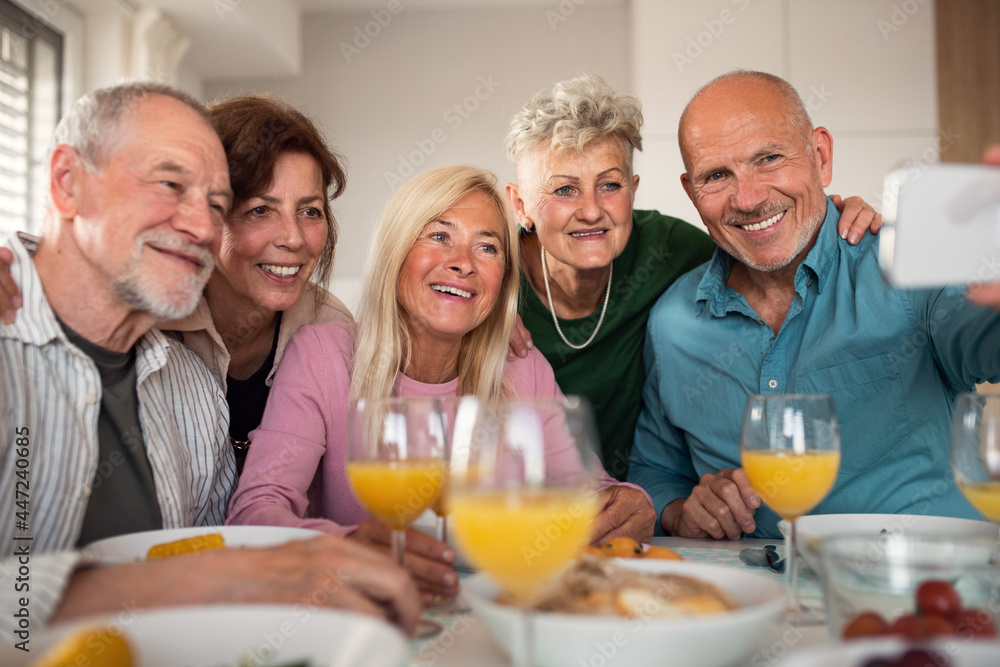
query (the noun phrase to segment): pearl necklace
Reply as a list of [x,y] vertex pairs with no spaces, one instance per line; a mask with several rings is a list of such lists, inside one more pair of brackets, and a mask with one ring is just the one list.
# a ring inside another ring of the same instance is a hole
[[593,332],[589,338],[581,345],[576,345],[568,341],[560,327],[558,321],[555,311],[551,294],[546,263],[546,256],[544,247],[541,248],[541,264],[546,295],[549,307],[556,330],[563,342],[572,349],[579,350],[586,348],[595,338],[603,323],[609,301],[613,272],[613,260],[609,266],[609,276],[601,314]]

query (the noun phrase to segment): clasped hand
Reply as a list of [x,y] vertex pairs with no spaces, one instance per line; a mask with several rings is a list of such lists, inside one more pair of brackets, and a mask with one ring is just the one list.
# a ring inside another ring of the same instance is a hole
[[755,511],[762,503],[750,484],[743,468],[728,468],[715,473],[707,473],[701,476],[699,483],[687,498],[677,499],[665,507],[661,521],[666,532],[675,536],[693,538],[705,538],[739,540],[744,533],[752,533],[756,528],[754,517]]

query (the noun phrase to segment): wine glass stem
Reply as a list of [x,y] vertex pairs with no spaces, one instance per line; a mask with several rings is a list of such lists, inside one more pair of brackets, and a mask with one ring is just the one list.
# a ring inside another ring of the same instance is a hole
[[789,531],[786,540],[786,557],[787,587],[788,605],[790,610],[797,611],[801,610],[798,597],[798,575],[796,541],[796,519],[789,519]]
[[533,652],[534,641],[533,634],[533,616],[534,610],[529,606],[525,606],[521,608],[520,618],[521,616],[520,631],[515,628],[511,654],[512,662],[512,667],[531,667],[531,663]]
[[391,554],[395,561],[401,568],[405,567],[406,534],[405,530],[391,529]]
[[447,544],[447,519],[446,515],[436,515],[436,526],[437,538],[441,543]]

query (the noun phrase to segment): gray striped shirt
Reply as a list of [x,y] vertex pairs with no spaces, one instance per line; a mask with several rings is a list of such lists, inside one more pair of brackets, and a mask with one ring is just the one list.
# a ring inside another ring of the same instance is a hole
[[[67,339],[48,303],[30,255],[20,240],[11,238],[1,244],[14,250],[13,276],[21,290],[24,304],[13,325],[0,324],[0,559],[0,634],[5,642],[11,637],[13,614],[21,597],[29,597],[32,623],[44,623],[54,609],[76,558],[68,554],[31,559],[29,592],[17,588],[18,550],[29,544],[31,556],[72,550],[80,532],[94,476],[113,475],[113,466],[98,470],[97,422],[101,401],[101,380],[95,363]],[[136,343],[137,391],[143,438],[153,475],[164,528],[222,524],[235,477],[233,456],[227,440],[228,410],[222,390],[204,363],[188,348],[153,329]]]

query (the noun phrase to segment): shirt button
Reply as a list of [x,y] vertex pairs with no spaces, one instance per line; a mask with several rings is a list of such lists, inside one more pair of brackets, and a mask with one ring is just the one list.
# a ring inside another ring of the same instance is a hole
[[85,485],[82,490],[80,495],[84,498],[89,498],[91,495],[92,491],[92,487],[88,485]]
[[97,399],[96,394],[92,393],[88,393],[85,400],[88,404],[92,405],[96,403]]
[[811,277],[807,279],[807,287],[811,286],[813,281]]
[[776,389],[778,385],[778,383],[776,379],[772,379],[768,381],[768,387],[771,389]]

